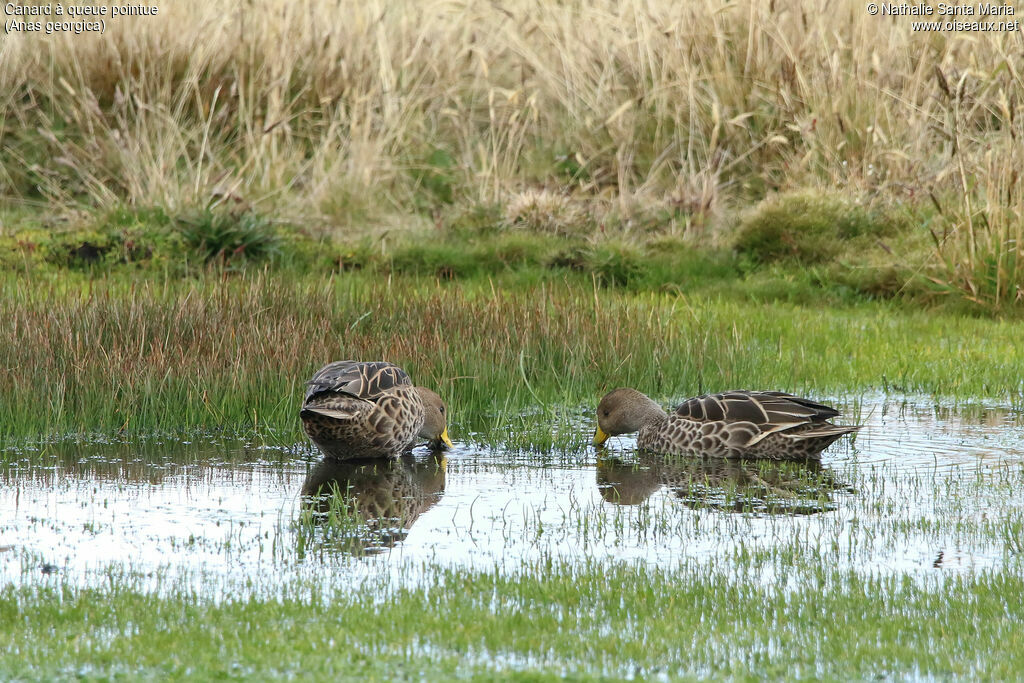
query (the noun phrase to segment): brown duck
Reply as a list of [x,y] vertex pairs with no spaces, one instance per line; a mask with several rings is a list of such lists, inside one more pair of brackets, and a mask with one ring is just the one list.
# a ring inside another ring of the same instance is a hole
[[822,451],[842,436],[856,431],[861,427],[836,425],[828,421],[840,413],[831,407],[786,393],[767,391],[733,391],[696,397],[685,401],[668,414],[645,394],[629,388],[619,388],[605,395],[598,405],[598,425],[592,443],[600,446],[611,436],[638,432],[637,445],[640,449],[663,454],[734,458],[783,460],[803,460],[819,458]]
[[408,375],[398,366],[385,362],[361,362],[346,360],[331,363],[317,371],[309,382],[300,414],[305,432],[326,457],[340,461],[359,458],[399,457],[402,452],[412,447],[417,437],[427,438],[432,448],[452,447],[446,428],[446,407],[440,397],[431,390],[413,385]]

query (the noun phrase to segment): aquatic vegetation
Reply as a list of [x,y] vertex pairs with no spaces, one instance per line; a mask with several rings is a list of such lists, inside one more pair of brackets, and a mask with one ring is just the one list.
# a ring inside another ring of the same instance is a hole
[[[11,332],[0,339],[0,433],[6,439],[67,434],[143,434],[200,428],[226,430],[284,445],[302,440],[298,415],[306,379],[327,361],[339,358],[387,359],[400,363],[419,383],[436,388],[450,406],[450,434],[478,432],[497,443],[544,448],[583,441],[588,436],[561,428],[562,409],[591,411],[598,397],[616,386],[641,386],[663,404],[700,393],[746,387],[782,390],[814,397],[874,390],[921,392],[956,398],[989,397],[1017,405],[1021,400],[1019,325],[1013,321],[970,318],[872,303],[828,309],[727,297],[609,290],[584,281],[505,287],[495,280],[472,280],[453,287],[429,278],[381,279],[372,274],[348,273],[329,278],[256,272],[229,276],[213,273],[190,279],[68,276],[31,282],[15,276],[0,278],[0,315]],[[524,410],[543,410],[548,419],[541,429],[519,423]]]
[[[95,676],[130,676],[392,677],[412,669],[430,676],[519,676],[556,680],[568,670],[581,677],[715,677],[867,678],[911,671],[923,676],[1012,679],[1024,664],[1017,643],[1022,612],[1018,601],[1005,599],[1024,590],[1020,577],[1004,573],[940,576],[918,584],[890,576],[861,577],[832,569],[796,577],[789,591],[759,582],[757,572],[735,578],[712,571],[652,570],[619,564],[597,568],[555,564],[540,579],[532,566],[521,576],[505,576],[495,571],[439,572],[428,587],[401,590],[377,589],[362,595],[318,597],[316,583],[271,602],[232,598],[217,602],[162,597],[127,588],[78,591],[47,587],[6,591],[0,599],[1,671],[11,678],[59,678],[87,672]],[[31,612],[28,622],[13,616]]]

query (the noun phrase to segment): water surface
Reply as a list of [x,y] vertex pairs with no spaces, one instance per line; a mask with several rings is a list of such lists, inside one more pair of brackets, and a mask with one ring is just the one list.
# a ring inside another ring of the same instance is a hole
[[[875,396],[846,407],[867,425],[852,443],[844,439],[827,451],[820,466],[654,458],[636,453],[631,438],[612,439],[608,448],[535,454],[460,444],[442,456],[420,448],[403,460],[339,465],[322,462],[305,443],[287,449],[259,447],[214,438],[184,442],[58,444],[5,450],[0,479],[0,583],[98,585],[127,577],[152,588],[173,584],[216,595],[239,591],[273,593],[297,579],[314,578],[336,590],[355,590],[365,581],[409,584],[440,567],[543,571],[546,562],[635,562],[666,567],[763,566],[765,580],[793,580],[786,568],[804,563],[870,573],[903,572],[914,575],[995,567],[1018,558],[1024,543],[1024,425],[1019,414],[991,405],[957,410],[925,399]],[[581,433],[593,430],[589,417],[578,419]]]

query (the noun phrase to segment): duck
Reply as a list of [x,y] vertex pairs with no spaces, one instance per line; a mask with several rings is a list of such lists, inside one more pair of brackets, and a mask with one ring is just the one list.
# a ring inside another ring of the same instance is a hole
[[430,447],[436,450],[453,447],[447,431],[445,402],[432,390],[414,385],[406,372],[398,366],[384,361],[363,362],[351,360],[330,362],[316,372],[308,382],[300,416],[305,432],[326,458],[337,461],[356,459],[396,458],[413,447],[418,437],[427,439]]
[[637,446],[642,450],[667,455],[703,456],[707,457],[802,461],[819,459],[823,451],[842,436],[856,432],[862,425],[837,425],[828,421],[840,414],[835,408],[784,392],[743,390],[701,395],[684,401],[669,413],[647,396],[633,388],[618,388],[606,394],[599,403],[593,445],[601,446],[612,436],[637,433]]

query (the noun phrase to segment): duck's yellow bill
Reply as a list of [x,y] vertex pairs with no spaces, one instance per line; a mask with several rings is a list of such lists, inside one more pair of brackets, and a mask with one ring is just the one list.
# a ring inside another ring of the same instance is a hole
[[605,443],[605,442],[610,436],[606,433],[598,426],[596,429],[592,442],[594,446],[599,446]]
[[440,441],[445,444],[449,448],[453,448],[453,444],[448,435],[447,428],[445,428],[440,436]]

